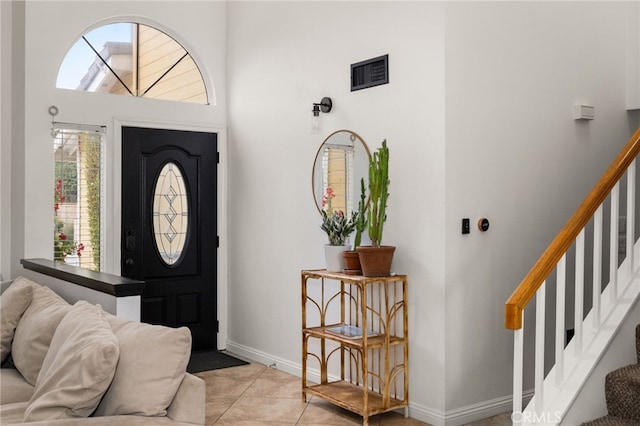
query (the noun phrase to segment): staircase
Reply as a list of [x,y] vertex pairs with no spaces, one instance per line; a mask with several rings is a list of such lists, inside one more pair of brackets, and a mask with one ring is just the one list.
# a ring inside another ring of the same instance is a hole
[[640,323],[636,328],[636,345],[637,363],[633,364],[614,370],[607,375],[605,381],[605,393],[607,408],[609,414],[605,416],[590,422],[583,423],[583,426],[628,426],[640,424]]
[[[638,128],[595,186],[541,256],[505,304],[505,327],[514,332],[513,396],[512,425],[560,425],[571,416],[570,409],[629,313],[635,308],[640,298],[640,240],[636,239],[636,213],[640,207],[640,196],[636,197],[636,188],[639,184],[637,159],[640,155],[640,128]],[[595,421],[592,425],[640,425],[640,359],[638,364],[617,370],[607,376],[607,403],[610,416]],[[534,321],[527,321],[529,339],[525,339],[525,310],[528,306]],[[574,329],[574,336],[566,344],[566,334],[569,327]],[[525,406],[523,384],[531,398]],[[525,340],[533,342],[525,350]],[[528,384],[533,376],[533,390]]]

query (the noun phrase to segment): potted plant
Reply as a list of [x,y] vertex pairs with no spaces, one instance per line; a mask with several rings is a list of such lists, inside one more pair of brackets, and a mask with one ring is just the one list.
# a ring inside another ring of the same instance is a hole
[[367,212],[367,228],[369,237],[371,241],[371,246],[361,246],[357,248],[364,277],[389,276],[395,247],[381,245],[383,234],[384,224],[387,218],[386,211],[389,194],[388,190],[390,182],[388,170],[389,164],[389,150],[385,139],[375,153],[371,156],[369,164],[369,204]]
[[346,240],[356,227],[357,212],[353,212],[349,219],[341,210],[334,211],[331,206],[331,200],[334,196],[332,188],[328,187],[325,192],[322,203],[323,207],[321,212],[322,218],[322,223],[320,227],[326,233],[329,240],[329,244],[325,245],[326,270],[332,272],[341,272],[344,268],[344,261],[342,256],[342,252],[350,249],[350,245],[346,245]]
[[354,243],[352,250],[343,251],[343,255],[345,266],[344,273],[351,275],[361,275],[362,272],[357,249],[360,246],[362,234],[366,227],[367,222],[366,215],[367,204],[366,203],[366,191],[363,177],[361,180],[361,192],[358,210],[356,214]]

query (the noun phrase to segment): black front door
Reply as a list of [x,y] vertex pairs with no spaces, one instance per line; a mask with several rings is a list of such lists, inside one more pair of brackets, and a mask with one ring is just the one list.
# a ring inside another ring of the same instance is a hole
[[217,255],[217,195],[217,135],[212,133],[129,127],[122,127],[122,211],[121,272],[123,276],[146,281],[146,286],[142,299],[141,314],[143,322],[174,327],[185,326],[190,328],[193,339],[193,349],[216,349],[217,333]]

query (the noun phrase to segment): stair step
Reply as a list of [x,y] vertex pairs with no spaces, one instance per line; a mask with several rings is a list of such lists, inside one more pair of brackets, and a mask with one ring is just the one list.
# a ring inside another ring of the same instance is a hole
[[620,368],[609,373],[605,379],[605,396],[609,415],[623,419],[632,420],[636,422],[636,424],[640,423],[640,364],[634,364]]
[[580,426],[638,426],[638,422],[636,420],[632,420],[622,419],[614,416],[608,415],[589,422],[584,423]]

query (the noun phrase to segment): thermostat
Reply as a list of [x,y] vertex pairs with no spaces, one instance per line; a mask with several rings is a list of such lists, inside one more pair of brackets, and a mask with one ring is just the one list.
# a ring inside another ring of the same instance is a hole
[[478,227],[480,231],[484,232],[488,230],[489,228],[489,220],[485,218],[481,218],[478,222]]

